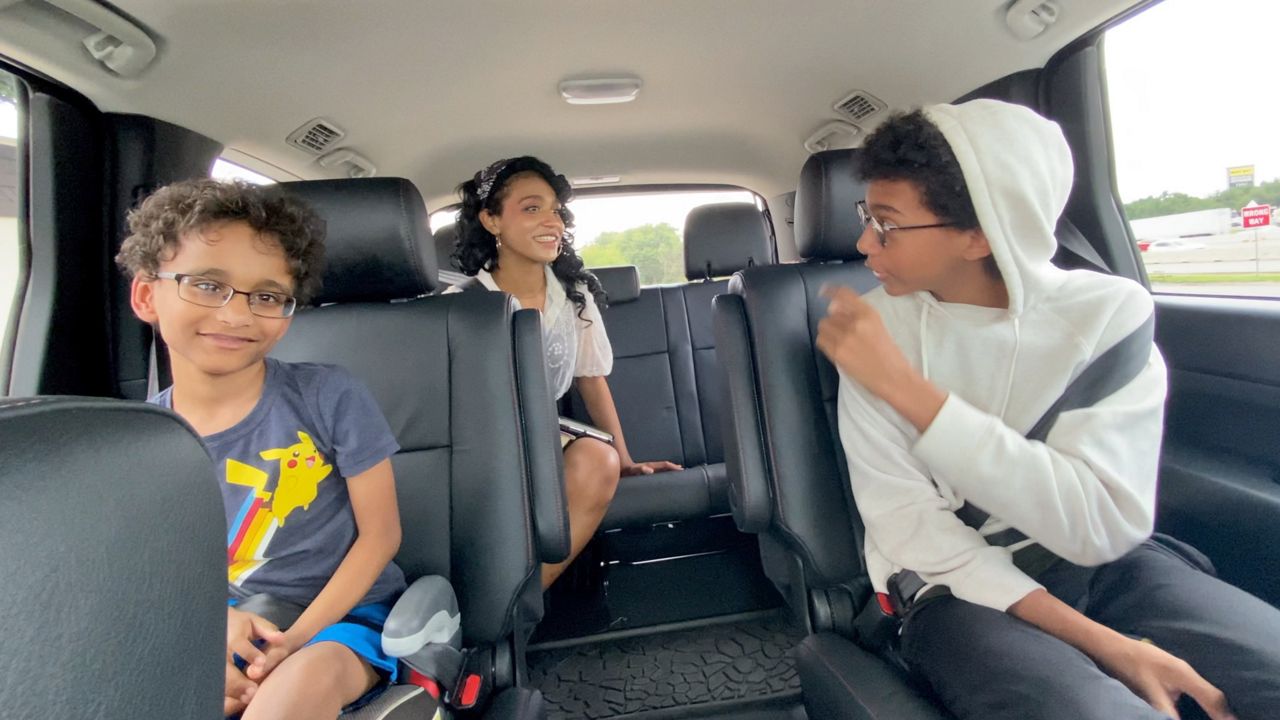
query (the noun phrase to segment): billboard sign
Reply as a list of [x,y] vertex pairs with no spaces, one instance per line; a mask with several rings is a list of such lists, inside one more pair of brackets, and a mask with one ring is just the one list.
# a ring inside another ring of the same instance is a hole
[[1227,167],[1228,188],[1241,187],[1252,187],[1254,184],[1254,165]]

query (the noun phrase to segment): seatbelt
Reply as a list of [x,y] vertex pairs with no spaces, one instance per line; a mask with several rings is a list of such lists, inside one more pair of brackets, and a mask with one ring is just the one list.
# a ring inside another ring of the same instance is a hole
[[173,383],[170,359],[167,347],[157,328],[153,326],[150,333],[151,339],[149,344],[147,398],[152,398],[161,390],[168,388]]
[[1111,270],[1098,252],[1071,222],[1064,217],[1060,222],[1055,233],[1060,247],[1086,263],[1093,269],[1104,273],[1111,274]]
[[[1136,329],[1098,357],[1076,378],[1069,384],[1062,394],[1026,434],[1029,439],[1044,442],[1061,413],[1093,406],[1131,382],[1147,365],[1154,340],[1154,315],[1151,315]],[[926,583],[917,572],[903,569],[888,579],[888,604],[899,618],[905,615]],[[1033,577],[1058,560],[1057,556],[1038,544],[1031,544],[1013,553],[1014,564]],[[991,514],[967,502],[954,512],[968,527],[979,530]],[[1027,535],[1016,529],[1011,528],[983,537],[989,544],[1006,547],[1027,539]],[[881,598],[881,607],[887,604]]]

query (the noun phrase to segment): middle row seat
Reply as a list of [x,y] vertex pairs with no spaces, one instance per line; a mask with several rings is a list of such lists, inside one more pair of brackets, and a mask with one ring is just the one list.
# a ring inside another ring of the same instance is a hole
[[[689,213],[683,233],[687,283],[641,288],[635,267],[594,268],[610,298],[602,316],[613,348],[614,365],[609,382],[629,450],[634,460],[668,460],[682,465],[684,470],[623,478],[602,525],[603,530],[640,527],[662,522],[698,519],[730,512],[723,435],[723,371],[716,357],[712,299],[728,289],[727,276],[751,266],[773,264],[774,252],[764,214],[751,203],[725,203],[700,206]],[[589,417],[580,397],[574,392],[569,395],[567,414],[584,421]]]
[[396,177],[286,182],[280,188],[312,205],[328,226],[323,287],[313,306],[298,312],[271,356],[281,360],[331,363],[343,366],[362,381],[376,399],[401,449],[392,457],[403,538],[395,559],[409,579],[439,574],[453,583],[461,611],[463,643],[482,655],[476,666],[493,675],[484,683],[527,705],[537,693],[517,692],[522,681],[524,640],[542,614],[541,564],[563,560],[570,548],[554,408],[547,389],[538,313],[515,309],[512,299],[495,293],[423,298],[436,288],[437,274],[424,201],[411,182]]

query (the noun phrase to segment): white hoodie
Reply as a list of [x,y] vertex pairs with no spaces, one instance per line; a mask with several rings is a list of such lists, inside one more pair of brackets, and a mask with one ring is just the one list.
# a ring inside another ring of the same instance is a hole
[[[1012,564],[1010,548],[991,546],[982,537],[1013,526],[1065,560],[1093,566],[1116,559],[1136,546],[1152,532],[1166,384],[1165,365],[1154,345],[1146,369],[1131,383],[1093,407],[1063,413],[1043,444],[1023,437],[1087,364],[1141,325],[1154,310],[1149,292],[1132,281],[1089,271],[1063,271],[1050,264],[1057,244],[1053,230],[1068,198],[1073,172],[1069,149],[1058,126],[1023,107],[981,99],[956,106],[931,106],[924,113],[937,125],[958,158],[980,222],[1008,289],[1008,310],[939,302],[927,291],[893,298],[880,289],[866,294],[906,357],[949,397],[924,434],[855,382],[841,376],[838,422],[859,513],[866,525],[866,561],[874,587],[883,592],[889,575],[904,568],[915,570],[929,584],[947,585],[956,597],[1002,611],[1040,586]],[[967,527],[954,513],[967,500],[992,515],[980,532]]]

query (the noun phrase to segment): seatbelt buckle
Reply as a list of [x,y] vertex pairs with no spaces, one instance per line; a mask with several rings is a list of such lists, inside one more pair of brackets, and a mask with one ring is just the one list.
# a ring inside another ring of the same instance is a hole
[[895,573],[886,580],[886,592],[878,595],[883,595],[882,607],[888,607],[889,613],[900,619],[905,617],[907,611],[910,605],[910,601],[906,598],[904,598],[901,587],[898,581],[898,574]]
[[451,685],[445,700],[446,704],[456,710],[468,710],[484,706],[492,689],[492,660],[488,652],[474,648],[464,652],[464,658],[455,681]]
[[898,634],[901,624],[900,618],[893,612],[888,594],[882,593],[875,593],[875,602],[866,602],[854,620],[853,627],[855,639],[864,649],[873,652],[882,652],[889,648]]

